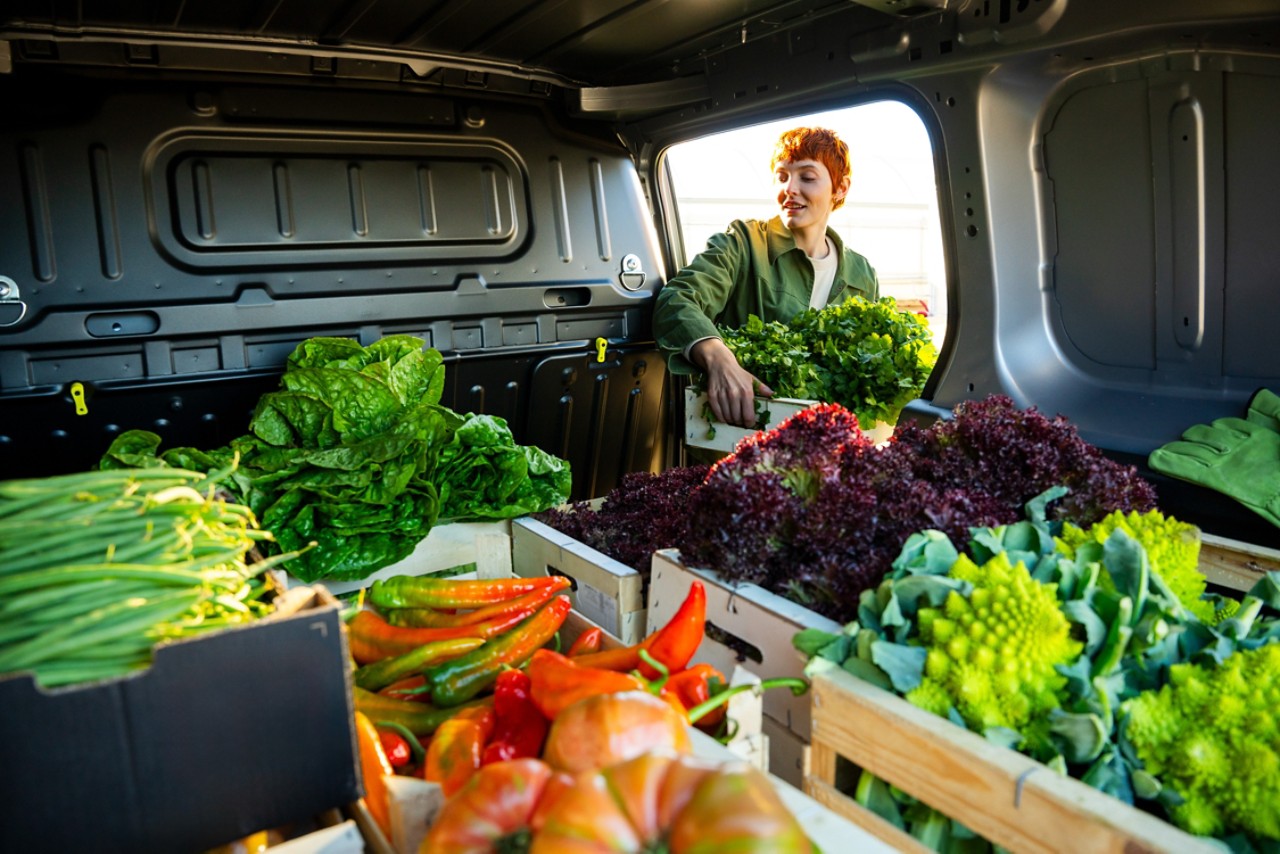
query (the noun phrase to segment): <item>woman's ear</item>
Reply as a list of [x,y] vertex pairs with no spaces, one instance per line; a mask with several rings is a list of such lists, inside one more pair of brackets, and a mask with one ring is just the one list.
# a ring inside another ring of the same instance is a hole
[[834,189],[833,194],[834,199],[842,200],[846,197],[851,185],[851,177],[847,175],[842,178],[840,182]]

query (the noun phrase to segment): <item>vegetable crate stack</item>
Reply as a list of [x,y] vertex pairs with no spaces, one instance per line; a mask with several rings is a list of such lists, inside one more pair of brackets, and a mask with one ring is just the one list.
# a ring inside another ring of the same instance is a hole
[[[1280,617],[1280,566],[1260,549],[1217,539],[1201,555],[1199,531],[1155,511],[1110,517],[1086,530],[1067,524],[1059,534],[1034,509],[1029,520],[997,528],[977,529],[962,552],[933,530],[911,537],[887,580],[862,596],[858,619],[834,634],[812,631],[796,637],[796,646],[814,657],[806,670],[813,687],[811,770],[804,789],[816,799],[856,819],[870,809],[881,819],[868,827],[888,841],[907,833],[937,851],[991,844],[1018,851],[1145,850],[1174,852],[1271,851],[1280,843]],[[1206,590],[1207,575],[1235,586],[1224,594]],[[1074,637],[1068,619],[1089,629]]]

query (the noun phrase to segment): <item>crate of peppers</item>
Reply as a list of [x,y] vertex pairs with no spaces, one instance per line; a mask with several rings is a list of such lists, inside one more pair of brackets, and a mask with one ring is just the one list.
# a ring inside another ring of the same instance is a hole
[[[417,828],[422,851],[509,850],[554,851],[571,835],[616,833],[624,826],[637,847],[664,839],[673,851],[685,850],[695,840],[767,839],[779,850],[810,851],[808,838],[777,793],[770,777],[746,761],[715,762],[692,755],[691,728],[725,737],[734,729],[725,707],[739,693],[775,688],[804,692],[804,680],[787,679],[730,687],[723,673],[710,666],[689,664],[705,634],[706,590],[695,584],[677,612],[635,644],[624,645],[594,626],[582,631],[565,647],[557,643],[572,616],[565,577],[471,579],[399,576],[374,582],[347,624],[354,664],[354,691],[366,805],[388,840],[405,834],[392,829],[395,779],[409,776],[438,785],[444,804],[429,827]],[[688,788],[688,805],[659,826],[634,826],[622,803],[645,792],[656,795],[663,780]],[[737,826],[731,817],[749,801],[765,820],[750,828]]]

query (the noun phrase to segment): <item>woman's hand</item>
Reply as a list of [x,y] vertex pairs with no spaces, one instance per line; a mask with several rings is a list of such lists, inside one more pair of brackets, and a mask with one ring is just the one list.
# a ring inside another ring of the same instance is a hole
[[754,429],[757,418],[754,403],[755,396],[772,397],[773,391],[740,366],[732,351],[719,338],[708,338],[695,344],[689,353],[693,362],[704,370],[707,376],[707,395],[714,417],[720,422]]

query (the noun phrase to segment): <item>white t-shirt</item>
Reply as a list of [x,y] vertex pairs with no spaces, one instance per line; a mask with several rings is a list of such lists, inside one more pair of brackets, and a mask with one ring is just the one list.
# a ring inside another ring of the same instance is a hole
[[827,236],[826,241],[827,252],[824,258],[816,258],[812,256],[807,256],[813,267],[815,276],[813,289],[810,302],[810,308],[821,309],[826,306],[834,280],[838,264],[838,256],[834,245],[831,239]]

